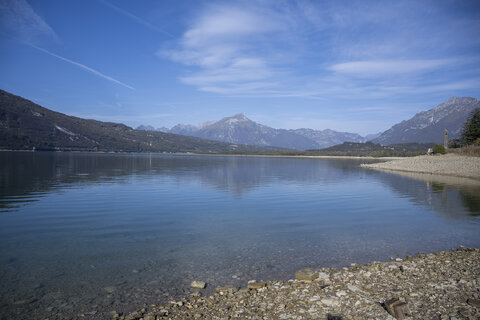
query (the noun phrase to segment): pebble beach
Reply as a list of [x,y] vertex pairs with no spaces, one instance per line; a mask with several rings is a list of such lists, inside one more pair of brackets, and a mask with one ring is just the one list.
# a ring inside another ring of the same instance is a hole
[[191,294],[177,301],[171,301],[168,305],[158,306],[154,305],[136,312],[125,315],[112,311],[112,318],[128,320],[187,319],[356,319],[439,319],[443,320],[466,319],[480,319],[480,250],[461,247],[455,250],[397,258],[392,258],[386,262],[374,262],[364,265],[355,264],[340,269],[332,268],[306,269],[297,271],[295,280],[264,282],[260,280],[249,281],[243,288],[226,286],[216,288],[214,295],[204,296],[201,289],[193,289]]
[[386,162],[371,164],[362,164],[362,167],[384,170],[406,172],[424,173],[438,175],[453,176],[480,180],[480,157],[465,156],[453,154],[447,154],[443,155],[427,155],[401,159]]

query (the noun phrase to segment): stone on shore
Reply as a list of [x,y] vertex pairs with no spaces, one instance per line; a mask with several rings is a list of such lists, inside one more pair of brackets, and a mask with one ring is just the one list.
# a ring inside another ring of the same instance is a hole
[[475,299],[471,298],[473,299],[469,299],[468,298],[467,303],[470,305],[474,307],[480,308],[480,299]]
[[237,292],[238,290],[238,288],[231,286],[220,286],[216,288],[215,292],[220,294],[221,295],[228,294],[232,294]]
[[206,287],[206,283],[202,281],[192,281],[191,283],[191,287],[195,289],[205,289]]
[[400,301],[400,299],[396,298],[392,298],[384,302],[384,304],[386,309],[389,314],[393,316],[397,319],[401,320],[405,319],[406,316],[410,315],[410,311],[406,302]]
[[169,316],[167,315],[169,314],[168,310],[162,309],[158,311],[158,315],[161,317]]
[[296,280],[312,281],[318,278],[319,276],[319,275],[318,271],[310,268],[306,268],[298,271],[295,274]]
[[258,289],[262,288],[266,286],[266,282],[257,282],[254,280],[252,280],[248,282],[248,288],[251,289]]
[[335,306],[339,304],[337,298],[332,297],[328,297],[320,300],[321,303],[326,306],[329,307]]

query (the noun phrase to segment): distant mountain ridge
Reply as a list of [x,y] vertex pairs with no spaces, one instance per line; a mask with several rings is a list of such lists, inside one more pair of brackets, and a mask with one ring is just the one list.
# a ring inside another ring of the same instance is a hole
[[[230,117],[226,117],[217,121],[210,121],[203,123],[198,126],[179,124],[166,131],[172,133],[225,142],[262,146],[272,146],[274,147],[301,150],[312,149],[321,149],[348,141],[353,142],[366,142],[365,138],[356,133],[340,132],[328,129],[324,130],[303,129],[276,129],[252,121],[243,114],[237,114]],[[152,126],[140,126],[136,129],[143,130],[148,130]],[[165,128],[157,130],[164,132]]]
[[[141,126],[135,130],[123,124],[84,119],[70,116],[44,108],[28,100],[0,90],[0,149],[28,150],[33,148],[49,150],[125,151],[130,152],[149,152],[248,153],[269,152],[278,148],[302,150],[321,149],[345,143],[364,143],[376,135],[364,137],[354,133],[336,131],[328,129],[324,130],[303,129],[276,129],[252,121],[243,114],[239,114],[216,121],[208,121],[197,126],[189,125],[177,125],[170,129],[165,128],[155,129],[151,126]],[[465,121],[476,108],[480,108],[480,100],[467,97],[452,97],[434,108],[417,114],[410,119],[399,123],[372,140],[375,143],[386,145],[412,143],[423,143],[442,142],[444,129],[449,130],[449,138],[455,138],[460,136]]]
[[289,130],[290,131],[308,138],[314,141],[317,145],[317,147],[312,149],[321,149],[329,147],[335,145],[341,144],[345,142],[365,142],[368,140],[357,133],[341,132],[335,131],[330,129],[320,130],[316,130],[310,129],[303,128],[299,129]]
[[469,97],[453,97],[433,108],[423,112],[418,113],[410,119],[401,122],[393,126],[372,141],[383,145],[387,145],[397,143],[407,143],[412,142],[425,143],[432,142],[443,143],[444,133],[444,129],[448,130],[449,139],[460,137],[465,122],[475,108],[480,108],[480,100]]
[[348,142],[361,143],[370,141],[384,145],[404,143],[443,143],[444,129],[448,130],[450,139],[460,137],[465,121],[474,109],[480,108],[480,100],[469,97],[452,97],[434,108],[417,114],[409,120],[405,120],[393,126],[384,132],[368,135],[364,137],[356,133],[340,132],[328,129],[322,130],[315,130],[306,128],[296,129],[275,129],[255,122],[249,119],[244,114],[239,114],[216,121],[210,121],[199,126],[178,124],[171,129],[163,128],[157,130],[167,132],[233,143],[241,143],[262,146],[273,146],[299,150],[314,149],[322,149]]
[[135,130],[123,124],[84,119],[67,115],[47,109],[19,96],[0,90],[0,149],[15,150],[66,150],[144,152],[186,152],[209,153],[244,152],[264,152],[272,149],[213,141],[161,132]]

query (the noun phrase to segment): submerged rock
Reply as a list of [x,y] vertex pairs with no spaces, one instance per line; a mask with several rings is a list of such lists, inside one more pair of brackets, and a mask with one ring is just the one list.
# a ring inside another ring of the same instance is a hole
[[113,286],[109,286],[102,288],[108,293],[112,293],[116,291],[116,288]]
[[206,287],[206,283],[202,281],[192,281],[191,283],[191,287],[197,289],[205,289]]

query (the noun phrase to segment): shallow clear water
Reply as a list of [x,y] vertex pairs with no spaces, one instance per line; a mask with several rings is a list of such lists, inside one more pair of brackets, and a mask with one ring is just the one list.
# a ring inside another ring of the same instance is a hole
[[217,285],[232,284],[244,287],[249,279],[292,279],[295,270],[309,266],[343,266],[353,262],[364,263],[374,260],[385,260],[392,256],[448,249],[459,245],[480,246],[480,186],[427,181],[358,167],[364,160],[270,158],[266,157],[231,157],[131,154],[45,153],[0,152],[0,319],[59,318],[105,318],[110,311],[127,312],[155,303],[164,303],[188,292],[191,280],[206,280],[211,291]]

